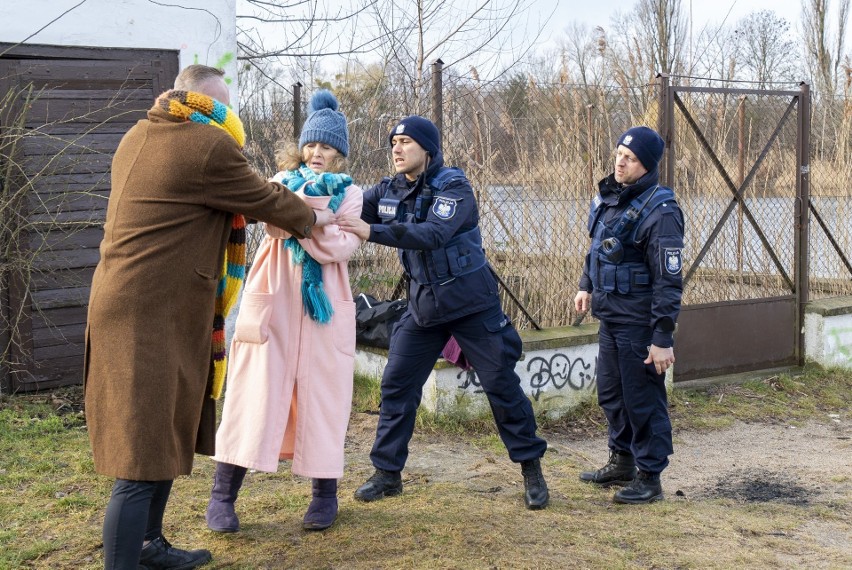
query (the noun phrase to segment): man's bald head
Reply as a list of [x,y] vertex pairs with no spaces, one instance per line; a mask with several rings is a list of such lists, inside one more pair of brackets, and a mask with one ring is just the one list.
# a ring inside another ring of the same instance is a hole
[[182,70],[175,81],[174,89],[185,91],[195,91],[211,97],[226,105],[230,105],[230,92],[224,78],[224,72],[216,68],[204,65],[196,64],[189,66]]

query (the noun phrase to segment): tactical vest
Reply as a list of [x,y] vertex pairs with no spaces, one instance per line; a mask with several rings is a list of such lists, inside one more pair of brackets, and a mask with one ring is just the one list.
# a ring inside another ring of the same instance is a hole
[[[478,226],[464,232],[456,234],[441,248],[433,250],[420,250],[400,249],[398,253],[402,264],[408,276],[417,283],[422,285],[435,284],[445,284],[460,276],[477,271],[486,265],[486,259],[482,246],[481,234]],[[413,223],[420,223],[425,221],[436,197],[444,191],[452,181],[465,177],[463,171],[454,167],[443,167],[423,188],[416,199],[413,212],[407,212],[405,203],[384,197],[379,201],[379,215],[385,225],[395,221]]]
[[594,290],[622,294],[652,294],[652,279],[649,268],[645,265],[644,254],[635,241],[637,230],[656,208],[668,201],[674,201],[674,192],[669,188],[656,185],[635,197],[621,215],[607,224],[601,219],[606,208],[600,195],[597,196],[589,215],[588,228],[592,241],[589,259],[589,272]]

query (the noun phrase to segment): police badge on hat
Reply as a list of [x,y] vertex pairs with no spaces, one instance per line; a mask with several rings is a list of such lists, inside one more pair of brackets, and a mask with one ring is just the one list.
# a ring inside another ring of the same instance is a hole
[[670,274],[675,275],[681,272],[682,266],[682,248],[664,248],[663,254],[665,270]]
[[452,218],[456,212],[457,204],[457,200],[443,197],[436,197],[432,209],[433,213],[439,218],[444,220],[448,220]]

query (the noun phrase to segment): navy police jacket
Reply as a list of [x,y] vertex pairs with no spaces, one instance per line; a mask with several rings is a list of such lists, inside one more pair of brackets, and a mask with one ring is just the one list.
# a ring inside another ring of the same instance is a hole
[[443,156],[439,151],[416,181],[410,183],[403,174],[385,178],[364,193],[361,219],[371,225],[369,241],[396,248],[409,283],[409,310],[419,326],[431,326],[447,322],[489,308],[499,301],[496,278],[484,255],[478,226],[479,216],[476,202],[470,183],[460,169],[443,167]]
[[683,216],[671,189],[658,185],[658,172],[655,168],[631,186],[621,187],[611,175],[599,182],[599,193],[592,202],[588,229],[593,242],[586,258],[579,288],[592,293],[591,313],[600,320],[615,323],[650,326],[653,330],[652,343],[660,347],[673,347],[673,333],[680,308],[682,292],[682,258],[684,223]]

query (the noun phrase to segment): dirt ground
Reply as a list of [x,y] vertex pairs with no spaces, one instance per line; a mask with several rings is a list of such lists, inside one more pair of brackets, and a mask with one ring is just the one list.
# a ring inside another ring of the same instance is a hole
[[[705,432],[678,431],[675,425],[674,440],[675,451],[662,479],[666,501],[683,501],[725,498],[744,503],[776,502],[794,505],[847,504],[852,496],[852,423],[829,415],[801,426],[738,422],[727,428]],[[484,450],[460,439],[415,433],[408,463],[403,475],[406,488],[434,481],[466,482],[473,492],[517,494],[522,484],[521,476],[507,478],[507,474],[519,471],[504,453],[491,448]],[[549,465],[566,463],[577,468],[575,472],[602,466],[609,456],[604,435],[584,436],[544,433],[549,445],[544,464],[547,478]],[[354,414],[350,424],[347,458],[352,472],[365,476],[373,472],[368,457],[375,430],[376,415]],[[806,531],[810,540],[848,552],[852,561],[852,521],[846,529],[810,523]],[[362,480],[346,483],[357,486]],[[558,493],[552,494],[559,501]]]

